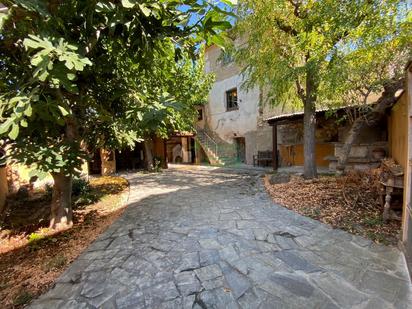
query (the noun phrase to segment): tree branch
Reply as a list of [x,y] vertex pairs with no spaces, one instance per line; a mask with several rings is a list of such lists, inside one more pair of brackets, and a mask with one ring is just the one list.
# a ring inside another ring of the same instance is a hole
[[388,82],[384,85],[384,90],[380,98],[373,104],[373,108],[368,112],[358,117],[353,123],[345,140],[338,162],[337,169],[339,173],[343,173],[347,164],[352,146],[361,132],[365,125],[373,125],[379,122],[385,114],[386,110],[391,107],[397,102],[398,98],[396,95],[397,91],[401,90],[404,86],[405,80],[404,78],[400,79],[395,79]]
[[300,1],[296,1],[296,2],[292,0],[288,0],[288,1],[294,8],[294,15],[299,18],[303,18],[307,16],[307,14],[308,13],[304,12],[306,14],[302,14],[301,9],[302,2]]
[[289,35],[296,36],[299,34],[298,31],[289,25],[287,25],[281,20],[277,18],[276,17],[275,22],[276,26],[282,31]]
[[298,95],[303,102],[307,101],[306,100],[306,95],[304,90],[302,86],[301,85],[299,80],[296,80],[296,84],[297,90]]

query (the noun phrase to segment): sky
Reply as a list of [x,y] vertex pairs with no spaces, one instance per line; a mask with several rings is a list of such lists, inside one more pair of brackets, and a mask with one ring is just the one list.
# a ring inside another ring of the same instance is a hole
[[[215,5],[221,9],[226,10],[230,9],[229,8],[229,6],[222,1],[214,1]],[[200,17],[199,15],[193,14],[190,19],[189,24],[191,25],[196,23]],[[184,11],[187,10],[188,7],[187,6],[183,6],[180,8]],[[205,2],[200,0],[199,0],[198,3]]]

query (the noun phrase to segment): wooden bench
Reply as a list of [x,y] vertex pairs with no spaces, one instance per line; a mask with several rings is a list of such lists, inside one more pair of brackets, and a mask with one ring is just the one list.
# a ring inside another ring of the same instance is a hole
[[253,156],[253,166],[270,166],[272,163],[273,158],[272,157],[272,151],[258,151],[258,154]]

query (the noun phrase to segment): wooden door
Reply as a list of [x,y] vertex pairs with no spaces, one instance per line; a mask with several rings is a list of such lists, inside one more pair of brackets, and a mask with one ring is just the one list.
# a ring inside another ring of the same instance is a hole
[[236,138],[236,145],[237,157],[237,161],[241,163],[245,163],[246,161],[246,151],[245,138],[243,137],[238,137],[240,138]]

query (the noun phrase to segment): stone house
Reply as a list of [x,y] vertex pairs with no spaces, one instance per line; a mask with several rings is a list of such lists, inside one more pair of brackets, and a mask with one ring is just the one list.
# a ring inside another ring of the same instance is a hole
[[253,157],[260,151],[270,151],[272,147],[271,127],[264,120],[268,117],[281,114],[283,109],[279,107],[269,107],[264,104],[264,93],[258,86],[251,89],[246,89],[242,86],[245,80],[240,68],[234,63],[230,56],[226,54],[215,44],[206,48],[205,53],[205,73],[214,73],[215,79],[206,106],[200,107],[203,117],[198,132],[200,143],[208,143],[207,152],[210,157],[215,157],[218,163],[233,163],[233,161],[241,162],[249,165],[253,164]]

